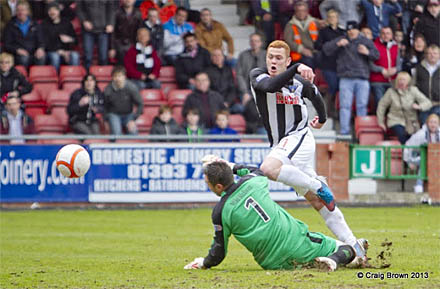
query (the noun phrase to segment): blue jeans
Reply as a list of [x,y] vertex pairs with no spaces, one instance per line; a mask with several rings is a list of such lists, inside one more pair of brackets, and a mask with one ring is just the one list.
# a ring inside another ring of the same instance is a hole
[[45,65],[46,61],[46,56],[44,56],[41,58],[37,58],[31,54],[27,56],[20,55],[16,55],[15,64],[18,65],[22,65],[26,67],[28,67],[31,65]]
[[66,61],[64,57],[63,57],[58,53],[54,51],[55,52],[49,52],[47,53],[49,60],[49,64],[55,66],[56,70],[59,71],[59,68],[61,63],[71,65],[80,65],[80,56],[78,52],[74,51],[70,51],[70,57],[69,62]]
[[83,30],[83,42],[85,58],[85,65],[87,69],[91,66],[92,62],[93,54],[93,50],[96,39],[98,42],[98,65],[106,65],[108,61],[108,34],[104,33],[94,33]]
[[395,125],[391,127],[390,128],[391,130],[398,138],[399,141],[403,146],[407,140],[408,140],[410,136],[406,131],[405,127],[401,125]]
[[376,82],[371,82],[371,89],[373,93],[375,100],[375,108],[377,108],[377,106],[380,100],[388,89],[392,86],[391,85],[390,83]]
[[160,81],[156,79],[154,80],[145,80],[135,79],[131,79],[133,83],[137,86],[139,90],[146,89],[160,89],[161,85]]
[[369,81],[367,80],[356,78],[341,78],[339,82],[340,96],[340,109],[339,113],[340,119],[340,134],[351,134],[351,110],[353,102],[353,97],[356,96],[356,112],[357,116],[367,116],[367,108],[369,96]]
[[440,105],[435,105],[437,106],[433,106],[430,110],[426,111],[421,111],[419,114],[419,120],[421,125],[423,125],[426,121],[427,117],[431,114],[437,114],[440,118]]
[[[109,123],[110,127],[111,134],[118,135],[122,135],[122,127],[126,127],[128,122],[132,120],[134,120],[134,118],[133,114],[121,115],[113,113],[108,113],[107,115],[107,119]],[[137,130],[133,131],[128,131],[127,129],[128,134],[135,135],[138,133]]]
[[328,85],[330,95],[335,96],[339,88],[339,79],[337,75],[336,71],[328,70],[322,70],[323,75]]

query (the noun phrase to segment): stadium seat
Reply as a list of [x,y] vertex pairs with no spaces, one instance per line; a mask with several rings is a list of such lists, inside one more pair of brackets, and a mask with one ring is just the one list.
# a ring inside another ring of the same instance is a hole
[[54,66],[50,65],[35,65],[30,67],[29,77],[29,81],[34,84],[37,83],[58,83],[58,77],[57,72]]
[[143,114],[136,119],[136,123],[138,130],[140,134],[145,134],[149,133],[152,125],[153,120],[155,116],[156,115],[145,114]]
[[158,78],[161,83],[175,83],[176,81],[175,74],[175,70],[174,66],[162,66],[160,70],[160,74],[159,78]]
[[167,103],[161,90],[159,89],[142,89],[141,91],[140,89],[140,94],[143,100],[144,104],[144,106],[159,106],[163,104],[167,104]]
[[[404,170],[403,168],[404,164],[402,160],[402,149],[400,148],[393,148],[391,149],[390,150],[391,155],[390,174],[393,176],[400,175],[402,174]],[[399,146],[401,145],[399,141],[393,140],[390,140],[386,141],[379,141],[374,145],[387,146]]]
[[244,118],[241,114],[233,114],[229,115],[229,126],[233,129],[237,131],[237,133],[242,134],[244,134],[246,130],[246,122]]
[[33,91],[29,93],[22,96],[22,100],[25,107],[25,111],[33,120],[37,115],[41,115],[46,113],[47,107],[46,103],[43,101],[39,93],[35,90],[33,90]]
[[71,93],[78,89],[82,87],[82,86],[81,82],[66,82],[62,84],[62,90],[66,91],[70,93]]
[[315,85],[319,88],[320,91],[327,91],[328,87],[328,85],[323,75],[321,70],[319,69],[315,69],[315,77],[314,81]]
[[359,141],[359,144],[364,145],[375,145],[376,143],[384,140],[384,133],[381,127],[379,127],[376,116],[359,116],[355,118],[355,129],[356,137]]
[[17,65],[16,64],[15,69],[23,75],[24,75],[27,80],[28,78],[28,73],[26,67],[22,65]]
[[86,69],[82,66],[77,66],[63,65],[65,66],[61,66],[60,71],[59,77],[60,85],[67,82],[77,82],[81,83],[83,79],[83,78],[86,74]]
[[97,80],[97,82],[101,82],[101,81],[105,82],[109,82],[112,80],[111,73],[113,69],[113,66],[111,65],[107,65],[101,66],[97,65],[94,65],[90,66],[89,72],[95,76]]
[[39,134],[56,133],[63,134],[65,130],[65,127],[56,116],[52,115],[37,115],[34,120],[35,128],[36,133]]
[[97,84],[98,88],[102,91],[100,92],[104,92],[105,88],[107,87],[110,82],[111,81],[100,81],[102,82],[98,82]]
[[182,115],[183,106],[174,106],[172,109],[172,115],[175,120],[178,124],[182,124],[184,120],[183,116]]
[[159,107],[157,106],[148,106],[144,105],[143,110],[143,114],[149,115],[154,117],[153,118],[159,114]]
[[178,87],[177,83],[173,83],[169,82],[171,83],[161,83],[161,88],[162,92],[166,99],[170,91],[177,89],[178,89]]
[[70,93],[68,91],[60,90],[54,90],[49,93],[49,94],[46,101],[48,106],[48,109],[51,110],[55,107],[61,107],[65,109],[67,106],[69,102],[70,97]]
[[50,83],[34,83],[33,85],[33,89],[40,95],[42,100],[45,102],[46,102],[48,95],[49,97],[50,92],[54,90],[58,90],[58,83],[48,82]]
[[189,95],[193,91],[189,89],[176,89],[169,92],[167,97],[168,101],[168,103],[171,107],[178,106],[182,106],[184,103],[186,99],[187,95]]

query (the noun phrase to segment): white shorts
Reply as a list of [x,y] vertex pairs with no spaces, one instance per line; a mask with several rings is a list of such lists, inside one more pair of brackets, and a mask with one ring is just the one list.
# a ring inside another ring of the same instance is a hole
[[[305,129],[282,138],[278,144],[274,147],[272,149],[268,156],[280,160],[283,164],[292,165],[296,167],[306,174],[313,178],[318,177],[314,169],[315,155],[316,143],[313,134],[309,128],[305,128]],[[303,195],[309,190],[305,188],[294,187],[294,189],[298,194]]]

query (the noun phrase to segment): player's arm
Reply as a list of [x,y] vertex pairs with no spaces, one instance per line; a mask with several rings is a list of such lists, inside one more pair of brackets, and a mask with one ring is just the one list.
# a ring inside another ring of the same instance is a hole
[[312,103],[318,115],[317,123],[321,124],[321,125],[325,123],[327,119],[326,107],[325,106],[324,100],[322,96],[316,86],[308,80],[305,79],[299,75],[295,75],[295,79],[299,81],[303,84],[303,91],[302,96],[309,99]]
[[300,65],[300,63],[297,63],[288,68],[286,71],[276,76],[270,77],[264,70],[260,68],[256,68],[250,71],[250,76],[251,84],[255,91],[256,90],[266,92],[271,92],[271,93],[279,91],[282,87],[298,73],[298,68]]
[[238,164],[234,164],[233,169],[233,173],[241,177],[251,173],[257,176],[264,176],[264,173],[258,168],[260,167],[249,166]]

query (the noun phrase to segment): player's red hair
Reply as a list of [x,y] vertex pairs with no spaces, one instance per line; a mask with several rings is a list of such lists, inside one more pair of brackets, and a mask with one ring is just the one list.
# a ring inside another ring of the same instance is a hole
[[286,57],[289,57],[290,55],[290,48],[288,44],[284,41],[280,40],[276,40],[272,42],[271,42],[268,47],[267,50],[269,50],[271,48],[284,48],[284,49],[286,52]]

